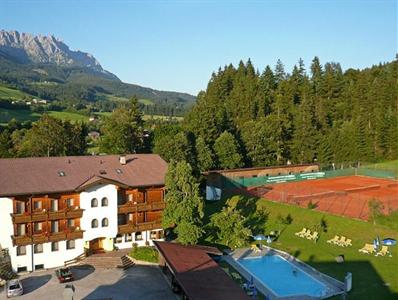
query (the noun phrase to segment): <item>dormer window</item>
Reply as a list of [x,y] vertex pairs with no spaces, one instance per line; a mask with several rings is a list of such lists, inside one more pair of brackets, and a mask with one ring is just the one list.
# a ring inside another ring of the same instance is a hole
[[122,174],[123,173],[121,169],[116,169],[116,173],[118,174]]
[[58,174],[61,178],[62,177],[66,176],[66,173],[63,171],[59,171]]

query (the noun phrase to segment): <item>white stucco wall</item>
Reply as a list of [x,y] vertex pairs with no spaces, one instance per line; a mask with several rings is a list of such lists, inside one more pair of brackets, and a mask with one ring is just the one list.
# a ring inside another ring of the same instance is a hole
[[[142,246],[146,246],[146,244],[147,240],[149,242],[149,246],[153,246],[153,242],[154,240],[159,241],[164,241],[164,239],[156,239],[152,240],[150,237],[150,235],[151,231],[143,231],[142,234],[142,240],[136,240],[135,237],[135,233],[132,233],[132,241],[126,242],[126,236],[124,233],[122,236],[122,242],[114,244],[120,249],[131,248],[134,242],[135,243],[140,247]],[[158,229],[156,230],[152,230],[155,231],[159,231],[162,229]]]
[[[117,221],[117,190],[115,185],[99,185],[88,189],[80,194],[80,206],[84,211],[80,222],[81,228],[84,232],[83,241],[90,241],[97,238],[112,238],[116,237],[118,228]],[[101,206],[101,199],[104,197],[108,198],[108,206],[104,207]],[[98,219],[98,228],[91,228],[91,223],[93,219]],[[94,197],[98,200],[98,206],[91,208],[91,201]],[[101,227],[103,218],[107,218],[109,223],[107,227]]]

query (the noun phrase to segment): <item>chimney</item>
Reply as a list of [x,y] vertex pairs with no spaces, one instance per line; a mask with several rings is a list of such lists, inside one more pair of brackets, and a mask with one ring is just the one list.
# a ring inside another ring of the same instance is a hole
[[119,158],[119,161],[121,165],[125,165],[126,163],[126,156],[125,155],[121,155]]

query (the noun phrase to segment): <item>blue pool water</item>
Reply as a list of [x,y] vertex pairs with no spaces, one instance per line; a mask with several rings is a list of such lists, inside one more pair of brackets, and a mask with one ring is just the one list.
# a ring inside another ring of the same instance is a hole
[[264,284],[267,288],[271,290],[278,296],[306,295],[311,296],[318,297],[326,295],[327,291],[327,287],[322,283],[278,255],[274,254],[275,255],[267,255],[260,257],[240,259],[236,261],[245,268],[255,278]]

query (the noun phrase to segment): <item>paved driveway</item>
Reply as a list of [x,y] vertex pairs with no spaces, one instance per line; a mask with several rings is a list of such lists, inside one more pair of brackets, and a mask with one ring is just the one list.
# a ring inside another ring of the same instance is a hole
[[[127,270],[115,269],[95,269],[91,266],[71,267],[76,280],[73,283],[75,290],[74,299],[95,300],[131,300],[135,299],[142,300],[176,300],[176,296],[172,292],[160,270],[157,266],[145,266],[137,265]],[[24,287],[24,295],[15,299],[53,300],[58,299],[63,300],[64,284],[60,284],[54,274],[54,270],[46,270],[48,271],[37,272],[25,275],[20,277]],[[0,292],[0,299],[6,299],[5,291]]]

